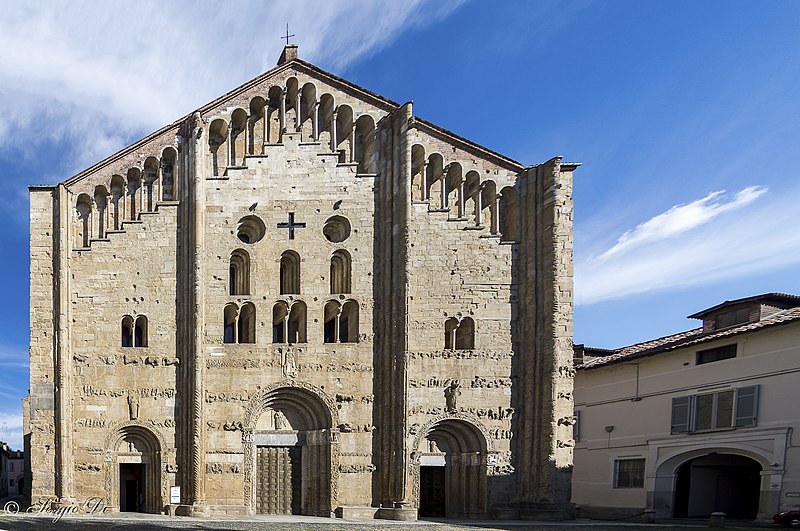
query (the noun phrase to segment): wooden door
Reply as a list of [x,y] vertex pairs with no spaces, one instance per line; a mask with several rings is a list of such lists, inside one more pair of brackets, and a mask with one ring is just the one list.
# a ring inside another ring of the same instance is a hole
[[302,480],[302,470],[301,463],[302,447],[257,447],[257,476],[256,509],[259,514],[301,514],[302,492],[301,488]]

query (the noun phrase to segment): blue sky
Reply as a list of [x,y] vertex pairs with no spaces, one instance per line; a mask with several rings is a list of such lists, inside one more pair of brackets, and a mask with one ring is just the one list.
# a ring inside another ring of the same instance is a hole
[[800,293],[800,232],[798,225],[800,149],[800,3],[793,1],[547,1],[360,1],[197,2],[191,13],[179,2],[25,3],[0,0],[0,227],[5,259],[0,264],[6,297],[0,313],[0,438],[21,446],[20,401],[28,389],[28,184],[56,183],[273,66],[282,46],[279,37],[288,21],[302,58],[396,101],[415,100],[415,114],[528,165],[559,155],[584,164],[575,174],[576,342],[611,348],[694,327],[684,316],[722,301],[769,291]]

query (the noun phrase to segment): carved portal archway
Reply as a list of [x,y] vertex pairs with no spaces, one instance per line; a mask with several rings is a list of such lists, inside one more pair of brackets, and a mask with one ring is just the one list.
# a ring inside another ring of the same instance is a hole
[[307,384],[287,380],[268,387],[252,397],[245,413],[245,426],[243,431],[244,463],[244,491],[245,505],[253,515],[260,509],[257,496],[259,485],[263,488],[269,481],[259,483],[259,452],[263,453],[271,448],[298,448],[301,465],[302,498],[289,503],[292,507],[292,512],[308,515],[331,516],[337,505],[338,493],[339,431],[334,427],[338,425],[338,417],[335,403],[322,390]]
[[104,464],[105,490],[107,494],[109,506],[115,510],[120,510],[122,504],[120,488],[121,474],[121,465],[139,467],[141,475],[142,486],[138,510],[149,513],[161,513],[164,509],[168,486],[162,470],[166,445],[163,436],[155,429],[139,421],[130,421],[118,425],[111,431],[105,442]]
[[[411,457],[413,489],[414,499],[417,507],[423,509],[431,490],[443,489],[441,501],[441,514],[430,514],[430,516],[444,516],[450,518],[478,518],[486,516],[487,498],[487,477],[488,455],[492,450],[491,441],[486,430],[477,419],[464,414],[455,413],[436,417],[420,429],[414,441],[414,452]],[[434,483],[441,482],[439,488],[425,485],[427,492],[423,492],[421,480],[430,483],[431,478]],[[423,471],[436,474],[427,474],[427,478],[423,477]]]

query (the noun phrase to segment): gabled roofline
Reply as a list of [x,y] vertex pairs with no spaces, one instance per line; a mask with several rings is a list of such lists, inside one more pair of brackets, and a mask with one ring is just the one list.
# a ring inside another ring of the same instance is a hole
[[[64,186],[70,186],[99,169],[133,152],[148,142],[174,128],[178,128],[196,112],[204,113],[230,99],[239,95],[282,71],[293,68],[300,72],[311,74],[330,84],[356,93],[370,103],[388,112],[392,112],[400,108],[400,104],[345,79],[335,75],[301,59],[293,59],[276,66],[193,111],[180,117],[171,123],[159,129],[63,181]],[[426,133],[443,138],[463,149],[472,152],[518,174],[527,167],[519,162],[469,140],[451,131],[415,116],[415,125]],[[581,163],[562,163],[572,170],[578,167]]]
[[800,306],[800,296],[788,294],[772,292],[733,300],[728,300],[709,308],[688,316],[688,318],[695,319],[702,319],[707,315],[727,306],[737,305],[738,304],[752,302],[777,302],[787,304],[791,306]]

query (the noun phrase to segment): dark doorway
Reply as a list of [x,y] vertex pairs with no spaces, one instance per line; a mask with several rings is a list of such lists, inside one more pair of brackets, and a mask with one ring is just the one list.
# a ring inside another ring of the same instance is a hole
[[446,517],[445,494],[445,467],[441,466],[420,466],[420,502],[419,515],[422,517]]
[[145,470],[143,464],[124,463],[120,465],[120,487],[119,491],[120,503],[120,511],[125,512],[144,512],[144,476]]
[[757,462],[744,456],[713,453],[687,461],[677,470],[674,511],[674,517],[706,517],[715,511],[725,512],[728,518],[741,519],[755,519],[757,515],[760,495],[761,467]]
[[257,497],[256,509],[259,514],[302,514],[302,465],[301,461],[302,451],[301,445],[290,447],[257,447]]

